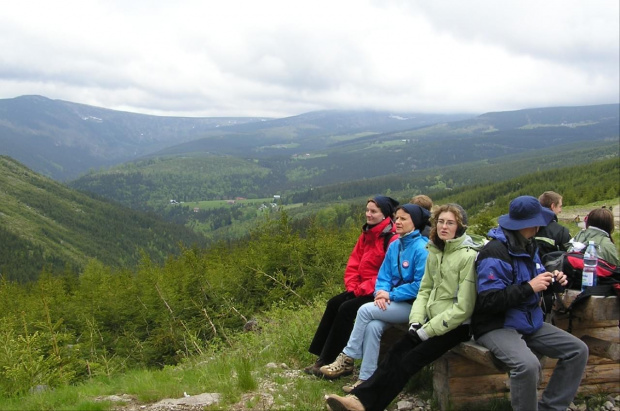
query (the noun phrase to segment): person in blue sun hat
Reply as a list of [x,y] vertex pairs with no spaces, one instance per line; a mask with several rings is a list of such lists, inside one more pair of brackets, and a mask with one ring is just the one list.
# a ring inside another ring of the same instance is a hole
[[[511,405],[515,411],[566,410],[574,398],[583,375],[588,357],[588,349],[585,343],[573,335],[543,321],[544,315],[541,306],[541,294],[556,281],[563,286],[567,284],[566,276],[559,271],[548,272],[540,262],[534,237],[539,229],[553,220],[554,213],[541,205],[537,199],[531,196],[520,196],[511,201],[508,214],[501,215],[498,220],[499,226],[490,230],[488,236],[491,240],[480,251],[476,263],[478,293],[472,321],[472,330],[476,341],[487,348],[509,368]],[[541,373],[541,365],[536,353],[559,360],[539,401],[537,390]]]

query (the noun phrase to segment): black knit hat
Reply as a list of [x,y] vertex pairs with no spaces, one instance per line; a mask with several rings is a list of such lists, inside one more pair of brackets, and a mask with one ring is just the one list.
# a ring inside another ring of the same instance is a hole
[[414,224],[415,228],[421,231],[428,225],[430,217],[430,212],[427,210],[415,204],[404,204],[396,209],[401,209],[408,213],[411,217]]
[[399,202],[390,197],[379,195],[369,200],[375,202],[385,217],[392,217],[394,214],[396,208],[399,204]]

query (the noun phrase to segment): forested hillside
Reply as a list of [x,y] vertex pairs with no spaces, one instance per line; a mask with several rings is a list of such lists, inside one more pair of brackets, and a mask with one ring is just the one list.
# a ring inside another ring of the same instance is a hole
[[[157,158],[126,164],[103,173],[88,175],[69,184],[73,187],[93,192],[139,210],[151,210],[168,220],[202,231],[210,240],[231,240],[242,237],[261,214],[248,210],[242,203],[224,204],[206,209],[197,204],[209,199],[268,198],[276,194],[280,195],[279,204],[287,208],[292,218],[315,214],[330,204],[345,202],[358,202],[377,193],[392,193],[395,197],[406,199],[415,194],[422,193],[444,196],[461,187],[493,183],[508,180],[536,170],[541,171],[618,157],[618,142],[594,141],[588,144],[577,143],[517,153],[492,159],[466,162],[463,154],[462,161],[445,167],[436,167],[322,186],[304,185],[309,176],[286,170],[286,161],[267,163],[220,156],[202,155]],[[287,180],[306,188],[286,190]],[[171,199],[187,203],[170,205]]]
[[0,273],[4,279],[24,281],[34,280],[44,271],[56,273],[64,272],[75,274],[83,269],[90,259],[96,259],[111,267],[134,267],[145,256],[156,263],[161,263],[170,255],[180,253],[180,244],[204,246],[204,237],[183,226],[165,222],[159,217],[123,207],[102,198],[95,199],[35,173],[16,161],[6,156],[0,156],[0,268]]
[[[339,198],[350,198],[379,191],[413,189],[425,191],[434,185],[420,180],[441,177],[447,169],[461,177],[442,180],[447,188],[484,181],[486,177],[476,169],[489,165],[518,162],[518,173],[594,161],[608,154],[617,154],[620,118],[617,104],[587,107],[548,108],[485,114],[472,119],[388,132],[376,132],[383,127],[380,116],[365,118],[342,112],[338,118],[332,113],[318,113],[257,124],[253,123],[235,126],[200,139],[164,150],[152,157],[101,171],[93,171],[70,183],[71,187],[93,192],[134,208],[161,211],[168,199],[190,202],[237,198],[262,198],[280,194],[284,203],[317,202],[335,199],[322,196],[338,184]],[[510,167],[494,169],[497,181],[518,175]],[[337,119],[346,120],[344,125],[338,124]],[[242,134],[230,135],[232,129]]]
[[[97,376],[112,376],[134,367],[161,367],[204,352],[208,346],[227,343],[227,335],[238,329],[255,314],[275,304],[293,306],[310,302],[319,290],[341,287],[343,267],[361,227],[364,201],[354,205],[329,207],[330,218],[308,218],[294,222],[285,211],[256,225],[249,239],[205,248],[185,248],[179,256],[168,258],[163,264],[145,255],[139,266],[116,268],[92,259],[79,276],[69,273],[60,276],[44,275],[31,284],[25,285],[10,281],[3,275],[0,284],[0,340],[4,349],[0,359],[0,396],[21,396],[37,384],[54,387],[77,382]],[[469,213],[472,232],[484,233],[498,215],[505,213],[508,199],[521,194],[539,195],[542,190],[553,189],[564,193],[566,204],[572,205],[605,200],[617,204],[619,195],[617,158],[565,169],[541,171],[492,185],[483,185],[433,194],[436,203],[451,201],[463,204]],[[3,157],[13,172],[35,182],[41,178]],[[51,202],[45,190],[62,190],[56,185],[39,185],[38,197]],[[65,197],[73,200],[72,194],[63,191]],[[570,226],[574,234],[578,227]]]

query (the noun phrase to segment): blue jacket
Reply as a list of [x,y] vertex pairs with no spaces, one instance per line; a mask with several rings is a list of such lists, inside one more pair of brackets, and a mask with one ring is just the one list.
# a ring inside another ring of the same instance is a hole
[[391,301],[405,301],[410,302],[416,298],[424,271],[428,252],[426,249],[428,238],[421,235],[420,230],[416,230],[406,235],[391,243],[387,251],[383,262],[379,270],[375,287],[375,292],[382,290],[389,292]]
[[478,256],[476,264],[478,292],[475,309],[472,318],[472,328],[475,339],[489,331],[500,328],[512,328],[523,334],[530,334],[541,328],[545,316],[540,306],[540,294],[536,294],[528,282],[539,274],[546,271],[539,258],[535,242],[531,241],[526,248],[520,247],[513,232],[498,227],[489,231],[488,235],[492,240],[483,247]]

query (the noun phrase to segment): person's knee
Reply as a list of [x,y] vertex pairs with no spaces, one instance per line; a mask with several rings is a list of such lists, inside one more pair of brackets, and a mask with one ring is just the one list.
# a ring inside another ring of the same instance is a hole
[[527,376],[527,378],[538,378],[541,371],[541,366],[540,361],[537,356],[532,353],[531,355],[526,355],[519,359],[514,369],[518,374]]
[[369,303],[363,305],[358,309],[357,314],[357,318],[360,319],[368,321],[372,320],[372,311],[374,307],[374,305]]
[[328,310],[338,310],[342,305],[342,300],[340,295],[338,295],[333,297],[328,300],[326,305]]
[[576,356],[584,360],[584,362],[587,362],[588,354],[589,356],[589,351],[588,347],[585,342],[579,339],[576,339],[575,346],[574,351],[575,349]]
[[380,339],[383,333],[385,327],[383,322],[378,320],[374,320],[369,322],[366,328],[365,335],[365,337]]

